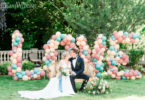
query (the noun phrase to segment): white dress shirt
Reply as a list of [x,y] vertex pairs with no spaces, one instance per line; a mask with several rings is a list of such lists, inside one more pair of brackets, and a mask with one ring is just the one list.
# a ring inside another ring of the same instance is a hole
[[75,69],[77,58],[77,56],[75,60],[74,58],[72,62],[74,67]]

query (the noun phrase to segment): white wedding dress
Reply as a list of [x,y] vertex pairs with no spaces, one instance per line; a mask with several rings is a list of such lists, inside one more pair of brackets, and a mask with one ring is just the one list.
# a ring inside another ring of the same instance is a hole
[[56,77],[50,79],[49,83],[47,85],[44,89],[35,91],[18,91],[18,93],[19,93],[21,97],[32,99],[37,99],[44,98],[42,99],[54,98],[64,96],[71,96],[75,94],[74,90],[73,89],[70,81],[69,72],[71,68],[71,67],[70,63],[68,66],[65,62],[66,61],[61,60],[59,64],[59,66],[62,66],[63,73],[64,72],[68,74],[68,76],[62,76],[61,79],[62,77],[61,84],[61,90],[63,91],[60,91],[60,83],[59,78],[60,72],[58,73]]

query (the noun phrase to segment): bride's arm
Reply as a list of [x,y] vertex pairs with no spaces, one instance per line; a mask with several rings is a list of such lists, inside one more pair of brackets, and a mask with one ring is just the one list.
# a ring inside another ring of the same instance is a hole
[[61,75],[60,71],[62,68],[63,61],[61,60],[56,67],[56,72],[57,72],[56,76],[60,76]]

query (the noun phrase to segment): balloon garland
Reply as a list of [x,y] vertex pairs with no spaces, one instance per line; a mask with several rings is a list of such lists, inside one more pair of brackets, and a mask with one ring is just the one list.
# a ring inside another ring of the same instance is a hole
[[80,50],[79,55],[79,56],[83,58],[85,62],[89,63],[91,59],[91,55],[90,57],[91,51],[89,45],[87,43],[87,39],[82,35],[76,38],[76,43]]
[[45,61],[45,66],[42,67],[44,68],[42,69],[47,70],[51,63],[52,63],[53,61],[54,63],[57,58],[58,52],[54,50],[58,49],[59,43],[60,45],[65,47],[65,50],[69,50],[71,48],[77,48],[75,44],[75,38],[73,38],[70,34],[66,35],[67,34],[61,34],[60,32],[56,32],[56,34],[52,36],[52,39],[47,42],[48,43],[43,46],[43,47],[45,51],[45,56],[43,58],[44,63]]
[[104,67],[105,67],[103,62],[102,62],[104,58],[104,53],[106,49],[106,38],[103,34],[99,34],[97,38],[96,39],[95,43],[94,48],[92,51],[92,56],[95,68],[96,75],[99,79],[101,77],[101,73],[104,69]]
[[106,58],[107,60],[107,62],[109,66],[108,74],[113,78],[119,79],[123,78],[121,79],[130,79],[134,80],[136,78],[141,78],[141,73],[139,71],[135,70],[127,70],[127,69],[124,71],[120,71],[119,73],[117,66],[120,64],[125,65],[129,62],[129,58],[127,54],[126,54],[121,51],[119,51],[119,43],[135,43],[139,42],[139,34],[136,34],[132,32],[131,34],[130,34],[126,32],[118,31],[120,32],[115,31],[111,37],[109,41],[110,42],[110,46],[108,52],[107,50],[108,57]]
[[26,70],[27,71],[22,71],[22,44],[24,41],[22,34],[17,30],[15,30],[12,35],[12,51],[9,52],[9,55],[12,57],[10,57],[12,64],[12,65],[8,67],[8,72],[9,70],[8,74],[11,76],[15,76],[12,78],[15,80],[25,80],[36,79],[40,79],[43,75],[44,77],[45,73],[42,69],[36,68],[35,69],[30,71]]
[[[92,51],[92,56],[90,56],[91,52],[91,50],[89,46],[86,42],[87,42],[87,39],[82,35],[76,38],[76,39],[69,34],[68,35],[60,33],[61,32],[56,32],[56,34],[52,36],[52,37],[43,47],[45,51],[45,55],[43,58],[44,63],[45,61],[45,66],[44,64],[43,69],[39,68],[35,68],[35,69],[30,71],[26,70],[27,71],[22,71],[22,44],[24,41],[22,34],[17,30],[16,29],[12,35],[12,51],[9,52],[10,57],[11,56],[10,60],[11,58],[12,65],[8,67],[9,74],[10,76],[14,76],[13,79],[16,80],[26,80],[41,79],[45,74],[44,70],[47,70],[51,63],[54,62],[57,58],[58,52],[55,50],[59,48],[57,47],[60,45],[65,47],[65,50],[68,50],[72,48],[76,48],[79,47],[80,51],[79,55],[84,58],[84,61],[88,63],[90,63],[91,57],[93,58],[93,62],[95,66],[95,69],[96,75],[99,79],[101,77],[101,73],[104,69],[104,63],[102,62],[104,59],[104,53],[106,49],[106,38],[103,34],[99,34],[95,42],[94,48]],[[135,34],[135,33],[128,34],[127,32],[123,32],[121,31],[117,32],[115,31],[109,40],[110,44],[109,50],[107,52],[108,56],[106,59],[109,66],[108,74],[113,78],[120,79],[122,78],[123,80],[128,79],[136,80],[134,79],[137,78],[141,78],[141,74],[139,71],[135,70],[129,70],[121,71],[119,72],[117,67],[119,63],[120,64],[125,65],[129,62],[129,58],[128,55],[127,55],[121,51],[117,51],[119,50],[119,42],[122,43],[134,43],[139,42],[139,34]],[[76,42],[77,46],[75,45]]]

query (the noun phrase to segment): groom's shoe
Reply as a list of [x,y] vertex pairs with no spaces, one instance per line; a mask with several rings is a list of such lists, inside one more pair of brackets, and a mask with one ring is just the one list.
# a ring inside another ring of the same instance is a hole
[[80,88],[79,91],[82,92],[85,90],[82,88]]

